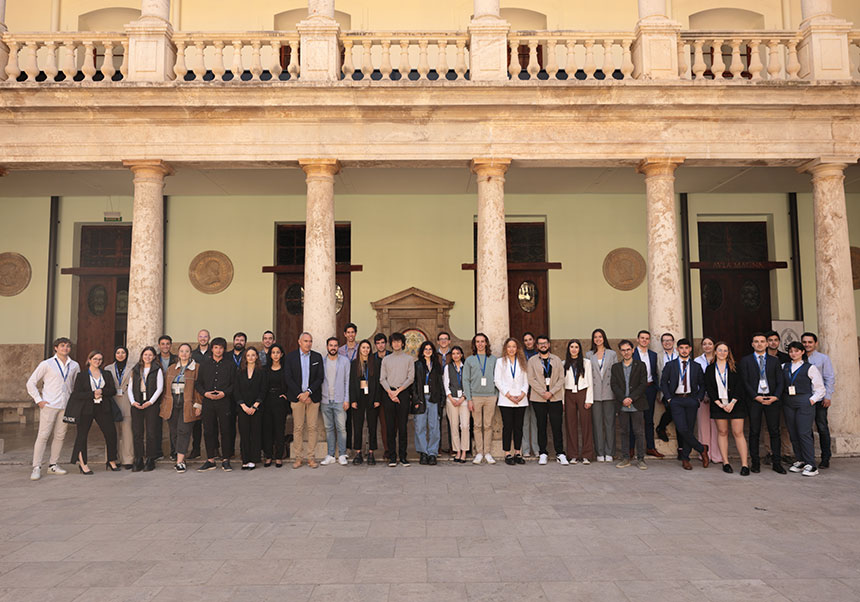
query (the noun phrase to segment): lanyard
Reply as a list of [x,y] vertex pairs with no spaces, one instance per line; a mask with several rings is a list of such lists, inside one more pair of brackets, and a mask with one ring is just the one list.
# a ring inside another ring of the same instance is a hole
[[549,359],[541,359],[544,368],[543,369],[544,377],[548,379],[551,375],[551,360]]
[[425,375],[425,385],[429,384],[430,377],[432,368],[427,368],[425,367],[426,372]]
[[517,363],[515,359],[511,364],[510,370],[511,368],[512,379],[516,379],[516,367]]
[[677,358],[673,352],[671,355],[667,352],[664,351],[665,364]]
[[104,386],[103,376],[101,374],[98,380],[97,380],[92,377],[91,371],[87,370],[90,378],[91,384],[94,389],[102,389]]
[[179,374],[176,377],[174,381],[175,383],[179,383],[180,381],[184,379],[184,373],[187,367],[187,364],[186,366],[182,366],[181,365]]
[[793,386],[798,375],[803,366],[802,362],[801,365],[795,370],[793,372],[789,366],[790,380],[790,384]]
[[727,388],[727,382],[728,364],[726,364],[725,371],[724,373],[720,373],[719,367],[716,363],[715,365],[716,371],[723,385],[723,386]]
[[604,354],[602,358],[598,359],[599,370],[602,374],[603,368],[606,357],[606,353],[604,350]]
[[[356,345],[353,349],[352,353],[349,357],[350,362],[354,361],[355,358],[357,353],[358,345]],[[347,354],[349,354],[349,350],[347,346]]]
[[765,356],[758,356],[759,369],[760,375],[760,379],[763,380],[765,379],[766,367],[766,361]]
[[486,356],[488,355],[484,355],[483,365],[481,366],[482,376],[485,376],[485,371],[488,357]]
[[368,375],[368,363],[366,360],[363,367],[364,379],[367,382],[369,380]]
[[239,367],[241,362],[241,353],[237,356],[236,354],[232,354],[232,358],[236,367]]
[[61,364],[56,357],[54,359],[57,366],[64,381],[66,381],[70,371],[71,365],[69,361],[67,361],[67,367],[65,372],[64,372]]
[[125,368],[120,369],[118,366],[115,366],[115,371],[116,369],[118,383],[116,385],[121,386],[125,369]]
[[457,376],[459,389],[462,390],[462,365],[460,369],[459,369],[454,365],[455,372]]
[[681,382],[686,383],[686,378],[689,368],[689,361],[685,361],[678,358],[679,364],[683,366],[680,376]]

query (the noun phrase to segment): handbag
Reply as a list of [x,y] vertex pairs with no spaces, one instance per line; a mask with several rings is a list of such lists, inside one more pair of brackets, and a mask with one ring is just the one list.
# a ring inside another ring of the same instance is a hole
[[410,414],[416,414],[414,415],[424,414],[426,411],[426,402],[423,396],[418,396],[417,398],[412,400],[410,407]]
[[76,424],[76,418],[77,417],[66,414],[63,418],[63,422],[69,424]]
[[120,423],[124,420],[122,412],[118,405],[116,401],[112,397],[111,402],[113,417],[113,421],[116,423]]

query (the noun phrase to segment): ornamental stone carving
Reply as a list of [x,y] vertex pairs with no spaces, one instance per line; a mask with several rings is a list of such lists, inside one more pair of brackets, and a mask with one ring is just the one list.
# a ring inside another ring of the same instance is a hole
[[603,264],[603,272],[605,280],[614,288],[624,291],[629,291],[635,289],[643,282],[646,271],[646,263],[640,253],[633,249],[627,248],[618,248],[607,254]]
[[234,270],[231,260],[224,253],[209,250],[198,254],[191,262],[189,269],[189,279],[192,285],[199,291],[206,294],[216,294],[225,290],[232,282]]
[[32,270],[28,261],[23,255],[13,252],[0,253],[0,296],[16,296],[25,290],[29,284],[32,274]]

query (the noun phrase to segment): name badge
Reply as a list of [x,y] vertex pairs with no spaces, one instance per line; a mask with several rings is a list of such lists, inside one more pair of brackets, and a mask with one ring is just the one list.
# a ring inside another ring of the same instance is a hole
[[549,387],[551,382],[551,378],[550,377],[546,377],[545,380],[545,384],[548,388]]
[[430,389],[429,385],[424,384],[423,391],[425,395],[430,393]]
[[456,393],[456,398],[461,398],[463,396],[462,391],[463,390],[457,390]]
[[120,387],[117,391],[117,395],[120,396],[124,395],[123,394],[123,389],[121,388]]
[[367,381],[365,380],[361,380],[360,383],[360,388],[365,390],[365,393],[367,393],[368,385]]
[[766,379],[761,379],[759,383],[759,391],[764,393],[768,392],[768,383]]
[[[577,393],[578,392],[578,388],[576,384],[575,383],[571,389],[572,394],[573,393]],[[548,378],[547,380],[549,380]]]
[[184,392],[185,383],[173,383],[172,386],[172,392],[174,395],[178,395]]
[[366,386],[364,386],[363,388],[362,386],[363,392],[365,395],[369,395],[369,388]]
[[481,386],[483,387],[487,386],[487,379],[484,377],[482,377],[481,380]]
[[792,385],[791,384],[788,388],[788,394],[792,396],[796,395],[796,387]]

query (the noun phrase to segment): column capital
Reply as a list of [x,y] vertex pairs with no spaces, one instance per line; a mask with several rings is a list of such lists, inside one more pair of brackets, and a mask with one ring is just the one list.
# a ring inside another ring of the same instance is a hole
[[341,168],[341,164],[337,159],[323,158],[315,159],[299,159],[299,164],[308,177],[316,176],[320,176],[332,178],[340,172]]
[[843,176],[846,168],[851,165],[855,164],[858,160],[858,156],[828,156],[814,159],[803,164],[796,169],[800,173],[809,173],[814,179],[822,177]]
[[647,158],[643,160],[638,164],[636,169],[638,173],[645,175],[646,177],[663,176],[673,176],[676,169],[685,162],[685,158],[681,157],[669,157],[665,158]]
[[172,167],[164,161],[159,159],[139,159],[135,160],[123,160],[123,166],[131,170],[136,177],[139,175],[144,176],[156,175],[162,177],[173,175],[175,173]]
[[470,168],[472,172],[479,176],[493,177],[504,176],[511,163],[511,158],[474,158],[471,163]]

